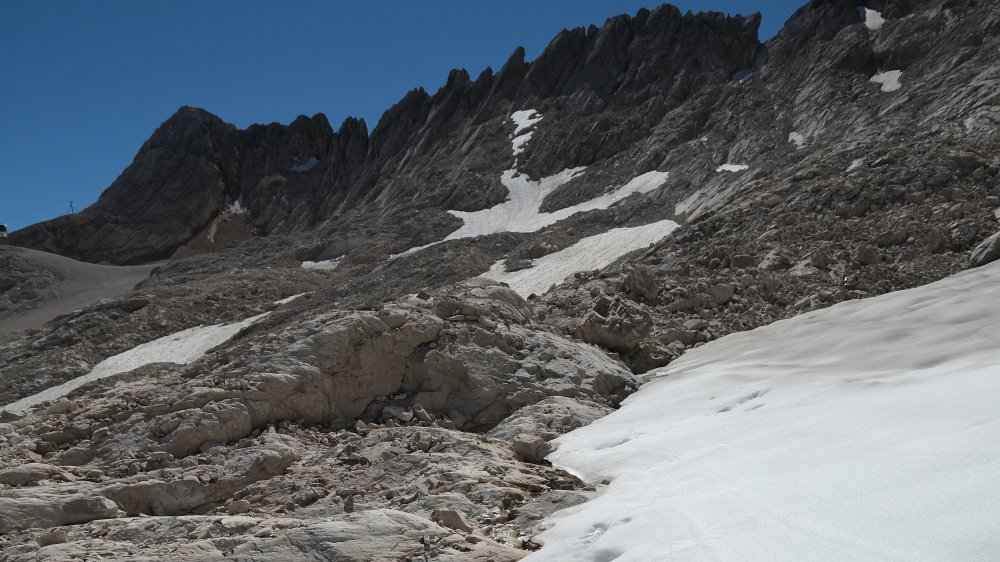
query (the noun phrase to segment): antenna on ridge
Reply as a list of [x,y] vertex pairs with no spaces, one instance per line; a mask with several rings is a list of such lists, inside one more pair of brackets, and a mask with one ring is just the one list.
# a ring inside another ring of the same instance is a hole
[[69,214],[74,214],[77,212],[74,204],[73,201],[70,201],[69,204]]

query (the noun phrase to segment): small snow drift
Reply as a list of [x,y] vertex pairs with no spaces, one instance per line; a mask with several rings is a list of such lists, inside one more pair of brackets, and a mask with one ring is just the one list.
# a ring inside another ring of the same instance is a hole
[[795,144],[797,149],[800,149],[804,147],[806,143],[806,137],[800,133],[796,132],[791,132],[788,136],[788,142]]
[[516,128],[513,134],[516,137],[524,130],[534,126],[538,122],[542,120],[543,116],[534,109],[515,111],[511,116],[511,120],[515,123]]
[[300,294],[295,294],[273,302],[273,304],[278,305],[282,305],[287,304],[309,293],[298,293]]
[[223,211],[224,214],[235,215],[239,215],[248,214],[248,211],[244,205],[242,199],[238,199],[227,204]]
[[687,353],[628,399],[619,411],[557,439],[558,449],[548,459],[593,483],[609,478],[612,484],[596,499],[552,518],[552,527],[540,536],[545,547],[524,560],[934,560],[988,560],[1000,553],[1000,511],[995,508],[1000,492],[1000,449],[994,445],[999,434],[1000,351],[1000,266],[997,262],[923,287],[841,304],[754,330],[731,335]]
[[562,250],[534,260],[534,266],[528,269],[512,272],[505,272],[504,259],[495,263],[483,277],[507,283],[517,292],[525,297],[533,293],[542,294],[552,285],[560,282],[568,276],[578,271],[592,270],[607,266],[620,257],[630,252],[647,246],[664,238],[680,225],[670,219],[637,227],[613,229],[601,234],[585,238]]
[[515,137],[512,142],[513,148],[513,155],[516,156],[520,155],[524,150],[527,144],[531,139],[534,133],[533,131]]
[[315,262],[311,261],[302,261],[301,267],[305,269],[311,269],[331,271],[336,269],[345,256],[339,256],[339,257],[329,260]]
[[511,120],[515,123],[516,128],[513,134],[512,145],[512,150],[515,157],[523,153],[527,144],[532,138],[534,131],[529,131],[522,134],[522,131],[533,128],[535,124],[542,120],[543,116],[534,109],[515,111],[511,116]]
[[716,169],[717,172],[740,172],[745,170],[750,167],[748,165],[736,164],[731,164],[727,163],[719,166]]
[[2,407],[0,409],[14,412],[18,412],[43,402],[58,399],[88,383],[155,363],[165,363],[188,364],[194,362],[209,350],[229,340],[243,329],[270,314],[264,313],[236,323],[201,326],[184,330],[138,346],[120,354],[107,358],[94,366],[90,373],[45,390]]
[[881,12],[863,7],[859,7],[858,10],[861,18],[865,25],[869,30],[876,31],[881,30],[885,22]]
[[902,72],[901,70],[893,70],[879,73],[870,78],[869,82],[881,84],[881,91],[886,92],[891,92],[899,90],[902,86],[900,80]]

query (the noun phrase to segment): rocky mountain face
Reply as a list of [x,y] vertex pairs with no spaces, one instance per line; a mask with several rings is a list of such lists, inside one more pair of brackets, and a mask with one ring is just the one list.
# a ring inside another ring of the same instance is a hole
[[[476,210],[502,201],[506,194],[498,172],[510,166],[508,117],[516,108],[535,107],[562,126],[537,139],[522,168],[534,175],[603,162],[647,137],[647,128],[709,84],[725,83],[735,71],[752,66],[762,51],[756,35],[760,17],[728,18],[721,15],[684,15],[671,5],[657,9],[611,19],[604,26],[561,32],[535,61],[525,62],[523,49],[517,49],[497,74],[487,68],[473,81],[465,70],[452,70],[445,85],[434,95],[416,89],[387,111],[370,135],[365,122],[349,118],[335,132],[324,116],[301,117],[287,126],[274,124],[239,130],[201,109],[183,107],[147,140],[132,163],[94,205],[77,214],[34,225],[13,234],[13,243],[88,261],[128,264],[165,258],[196,235],[232,202],[239,201],[249,212],[259,233],[276,234],[312,229],[362,231],[393,226],[419,230],[424,221],[410,216],[425,209]],[[646,161],[641,166],[645,172],[660,162]],[[415,233],[430,240],[438,231]]]
[[[183,108],[160,127],[93,207],[11,234],[12,243],[88,261],[123,265],[162,260],[133,291],[67,310],[37,328],[0,334],[0,548],[13,560],[74,557],[215,559],[294,558],[364,560],[516,560],[532,549],[544,516],[589,498],[594,490],[544,461],[551,438],[602,417],[645,380],[647,372],[710,340],[839,302],[916,286],[998,258],[1000,203],[1000,5],[969,0],[812,0],[768,43],[757,41],[758,18],[682,13],[670,5],[559,34],[536,61],[527,62],[519,48],[498,73],[454,71],[437,94],[414,90],[385,114],[370,135],[361,121],[348,120],[335,132],[322,115],[240,130],[199,109]],[[58,304],[64,275],[29,255],[0,253],[0,313]]]

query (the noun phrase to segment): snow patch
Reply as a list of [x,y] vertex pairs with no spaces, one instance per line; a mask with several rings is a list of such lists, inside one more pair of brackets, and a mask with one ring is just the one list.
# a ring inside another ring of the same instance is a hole
[[244,206],[241,198],[228,204],[224,210],[224,213],[232,215],[237,215],[246,214],[248,211]]
[[902,72],[901,70],[893,70],[879,73],[870,78],[870,82],[881,84],[881,90],[884,92],[891,92],[899,90],[902,86],[900,80]]
[[517,136],[512,140],[513,155],[517,156],[523,152],[527,143],[530,141],[535,131],[532,131],[527,133]]
[[806,143],[806,137],[800,133],[796,132],[791,132],[788,136],[788,142],[795,144],[797,149],[800,149],[804,147]]
[[515,137],[524,130],[534,126],[537,123],[543,119],[543,116],[533,109],[515,111],[511,116],[511,120],[515,123],[516,128],[513,134]]
[[[606,208],[635,193],[646,193],[662,186],[669,176],[668,172],[651,171],[633,178],[625,184],[606,194],[578,204],[551,212],[540,212],[541,205],[547,196],[584,172],[586,167],[568,169],[536,181],[518,171],[516,166],[502,173],[501,182],[509,191],[507,200],[488,209],[471,212],[451,210],[447,212],[463,220],[463,225],[439,241],[409,249],[399,254],[390,255],[390,260],[422,250],[445,241],[469,238],[504,232],[534,232],[578,213]],[[512,145],[515,157],[521,153],[535,131],[518,134],[536,124],[543,117],[533,109],[514,112],[510,117],[516,125]]]
[[882,29],[883,26],[886,20],[882,16],[881,12],[863,7],[859,7],[858,10],[861,18],[865,25],[869,30],[876,31]]
[[597,552],[615,553],[617,562],[648,560],[989,560],[1000,551],[999,479],[1000,449],[995,445],[1000,426],[996,402],[1000,392],[1000,262],[971,270],[923,287],[845,303],[721,339],[686,353],[625,401],[621,409],[596,422],[558,438],[551,462],[591,482],[612,481],[599,497],[553,516],[540,539],[544,547],[524,560],[598,560]]
[[336,269],[345,256],[339,256],[339,257],[329,260],[315,262],[311,261],[302,261],[301,267],[305,269],[311,269],[331,271]]
[[299,173],[308,171],[314,168],[318,163],[318,159],[314,156],[305,162],[296,164],[291,167],[290,171]]
[[846,170],[846,172],[851,172],[859,168],[864,165],[864,158],[859,158],[852,161]]
[[512,154],[516,157],[524,152],[526,146],[533,136],[534,131],[528,131],[522,134],[523,131],[533,128],[535,124],[542,120],[543,116],[533,109],[515,111],[510,117],[516,126],[515,130],[512,136]]
[[745,170],[749,168],[749,165],[735,164],[724,164],[716,168],[716,172],[740,172]]
[[540,208],[545,198],[556,189],[583,173],[585,167],[566,170],[536,182],[514,170],[505,171],[501,180],[511,193],[508,200],[489,209],[474,212],[448,211],[465,222],[462,227],[448,235],[444,240],[450,240],[480,236],[501,232],[533,232],[578,213],[599,209],[605,209],[635,193],[646,193],[661,186],[669,176],[667,172],[649,172],[633,179],[609,193],[581,203],[551,212],[541,212]]
[[511,272],[505,272],[504,260],[498,261],[482,276],[491,279],[508,283],[512,289],[525,297],[533,293],[542,294],[552,285],[560,282],[570,275],[578,271],[587,271],[607,266],[623,255],[663,239],[680,225],[670,219],[657,222],[637,227],[611,229],[604,233],[582,239],[569,247],[534,260],[532,268]]
[[278,305],[283,305],[291,302],[298,298],[299,298],[309,293],[299,293],[301,294],[296,294],[273,302],[273,304]]
[[534,232],[578,213],[607,208],[635,193],[646,193],[661,187],[669,176],[668,172],[651,171],[636,177],[609,193],[581,203],[551,212],[541,212],[540,208],[545,198],[556,189],[583,173],[585,167],[564,170],[557,174],[535,181],[515,170],[506,170],[500,180],[510,193],[507,201],[485,210],[471,212],[459,211],[448,211],[453,215],[463,220],[463,225],[440,241],[414,248],[393,256],[389,259],[418,251],[445,241],[475,237],[504,232]]
[[17,401],[0,408],[13,412],[19,412],[46,401],[55,400],[88,383],[139,368],[146,365],[157,363],[189,364],[198,359],[211,349],[226,342],[243,329],[265,317],[270,313],[264,313],[236,323],[194,327],[138,346],[120,354],[107,358],[96,365],[89,373]]

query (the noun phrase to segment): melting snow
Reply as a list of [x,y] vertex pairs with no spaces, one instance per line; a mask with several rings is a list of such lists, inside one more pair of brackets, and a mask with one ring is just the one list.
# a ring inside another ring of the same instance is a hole
[[503,260],[497,262],[481,276],[508,283],[516,292],[526,297],[532,293],[542,294],[552,285],[560,282],[575,272],[601,268],[609,265],[621,256],[633,251],[647,246],[664,238],[680,225],[670,219],[637,227],[612,229],[604,233],[582,239],[565,249],[533,260],[534,266],[528,269],[506,273]]
[[682,560],[991,560],[1000,552],[1000,513],[995,504],[1000,495],[997,399],[1000,393],[1000,262],[915,289],[849,302],[725,338],[688,352],[627,400],[619,411],[560,438],[550,461],[594,483],[610,478],[612,484],[596,499],[552,517],[553,528],[539,536],[545,547],[524,560]]
[[870,78],[870,82],[881,84],[881,90],[884,92],[890,92],[899,90],[901,86],[900,78],[903,71],[897,70],[893,70],[879,73]]
[[290,169],[293,172],[305,172],[310,170],[314,168],[318,163],[318,159],[314,156],[305,162],[293,165]]
[[[473,212],[448,211],[463,220],[463,226],[448,235],[443,241],[469,238],[503,232],[534,232],[580,212],[607,208],[634,193],[647,193],[662,186],[670,173],[654,171],[640,175],[609,193],[581,203],[549,213],[541,212],[540,208],[546,196],[582,173],[586,168],[575,168],[535,181],[513,169],[505,171],[500,181],[510,190],[508,200],[488,209]],[[399,255],[405,255],[439,243],[435,243],[411,249]]]
[[309,293],[301,293],[299,294],[292,295],[290,296],[276,301],[275,300],[273,304],[277,305],[281,305],[289,303]]
[[870,30],[875,31],[879,30],[883,27],[885,20],[882,15],[881,12],[863,7],[859,7],[858,10],[860,16],[866,27]]
[[512,121],[516,124],[516,128],[513,134],[515,137],[524,130],[534,126],[538,122],[542,120],[543,116],[533,109],[515,111],[511,116]]
[[301,267],[305,269],[312,269],[332,271],[336,269],[345,256],[340,256],[330,260],[316,262],[310,261],[302,261]]
[[232,202],[225,208],[224,212],[230,214],[234,215],[243,214],[247,213],[247,209],[243,205],[242,200],[238,199]]
[[749,165],[735,164],[724,164],[716,168],[716,172],[740,172],[745,170],[749,168]]
[[788,142],[794,143],[797,149],[800,149],[804,147],[806,143],[806,138],[801,134],[797,132],[791,132],[788,136]]
[[649,172],[635,178],[608,194],[549,213],[539,211],[546,196],[583,172],[585,168],[576,168],[564,171],[536,182],[512,169],[504,172],[501,180],[511,193],[508,200],[489,209],[474,212],[448,211],[453,215],[463,219],[463,226],[449,235],[446,240],[474,237],[501,232],[533,232],[578,213],[598,209],[605,209],[634,193],[646,193],[661,186],[669,175],[665,172]]
[[[585,167],[568,169],[536,181],[518,171],[516,167],[502,172],[501,183],[510,191],[507,200],[488,209],[472,212],[449,210],[451,214],[463,220],[463,225],[440,241],[409,249],[399,254],[391,255],[390,259],[413,253],[445,241],[469,238],[503,232],[534,232],[578,213],[607,208],[634,193],[646,193],[662,186],[669,176],[668,172],[651,171],[636,177],[609,193],[584,202],[549,213],[540,211],[542,203],[548,195],[584,172]],[[543,118],[534,110],[523,110],[512,113],[511,119],[517,126],[512,144],[515,155],[519,154],[530,139],[534,131],[518,135],[522,131],[531,127]]]
[[155,363],[165,363],[188,364],[194,362],[209,350],[229,340],[241,330],[265,317],[270,313],[264,313],[233,324],[223,324],[191,328],[138,346],[120,354],[108,358],[95,365],[90,373],[24,398],[0,408],[15,412],[22,411],[43,402],[58,399],[88,383]]
[[531,139],[535,131],[532,131],[527,133],[517,136],[512,140],[513,153],[514,157],[520,154],[524,151],[526,145]]

